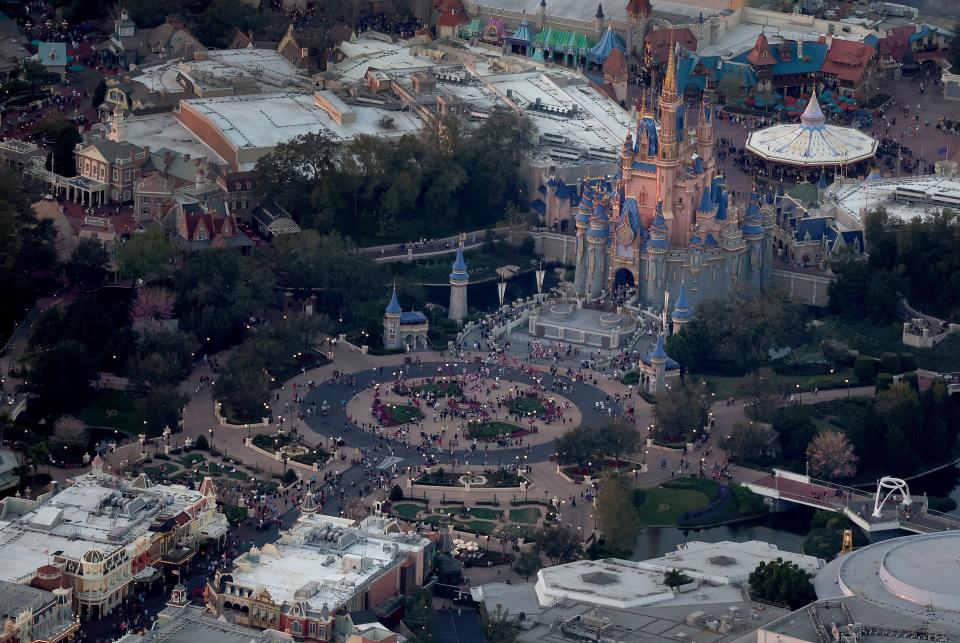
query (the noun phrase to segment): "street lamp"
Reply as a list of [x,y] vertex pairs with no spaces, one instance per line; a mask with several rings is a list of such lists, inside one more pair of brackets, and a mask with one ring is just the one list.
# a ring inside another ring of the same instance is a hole
[[847,390],[847,396],[845,397],[849,398],[850,394],[850,388],[849,379],[845,379],[845,382]]
[[799,383],[796,384],[796,389],[798,393],[798,403],[802,405],[802,390]]

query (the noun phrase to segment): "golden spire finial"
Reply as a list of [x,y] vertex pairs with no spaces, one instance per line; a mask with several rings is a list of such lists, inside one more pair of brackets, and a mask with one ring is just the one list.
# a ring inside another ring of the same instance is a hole
[[663,92],[671,97],[676,94],[677,87],[676,78],[675,47],[673,36],[673,31],[671,28],[670,35],[670,45],[668,53],[667,69],[663,84]]

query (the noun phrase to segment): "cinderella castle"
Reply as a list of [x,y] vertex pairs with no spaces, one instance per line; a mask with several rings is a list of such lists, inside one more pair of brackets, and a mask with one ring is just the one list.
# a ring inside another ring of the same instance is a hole
[[[639,304],[661,308],[667,298],[676,302],[682,288],[691,307],[700,301],[720,297],[740,287],[761,290],[770,286],[775,211],[771,199],[756,193],[740,204],[734,204],[716,167],[713,119],[708,92],[698,107],[688,111],[677,88],[675,55],[671,48],[655,115],[641,99],[635,128],[627,133],[619,155],[619,172],[609,178],[584,180],[574,212],[576,234],[575,293],[592,300],[618,287],[635,287]],[[547,190],[556,191],[560,183],[553,179]]]

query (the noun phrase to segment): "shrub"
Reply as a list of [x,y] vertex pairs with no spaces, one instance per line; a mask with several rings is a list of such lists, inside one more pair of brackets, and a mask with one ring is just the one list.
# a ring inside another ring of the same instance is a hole
[[202,434],[198,436],[194,444],[196,449],[200,450],[209,451],[209,444],[207,438]]
[[875,389],[877,393],[888,389],[892,385],[893,381],[893,377],[890,373],[882,372],[877,375],[876,380],[876,385]]
[[903,381],[912,387],[915,391],[919,392],[919,379],[917,374],[914,370],[914,372],[908,372],[903,374]]
[[930,510],[946,513],[953,511],[957,508],[957,502],[952,498],[948,497],[928,496],[928,506]]
[[621,379],[621,383],[625,385],[635,385],[639,383],[640,379],[640,374],[635,371],[632,371],[625,374]]
[[891,352],[884,352],[881,357],[880,367],[880,371],[886,373],[897,374],[901,372],[901,359],[899,354]]
[[394,502],[398,501],[403,500],[404,494],[402,488],[398,485],[394,485],[391,489],[389,496],[390,501]]
[[901,354],[900,359],[900,366],[903,372],[915,371],[917,368],[917,361],[915,355],[912,353],[906,352]]
[[876,374],[876,368],[875,361],[871,356],[861,354],[857,356],[854,365],[854,373],[856,378],[862,382],[867,382],[873,379]]
[[297,474],[292,468],[288,468],[283,477],[283,482],[286,487],[291,484],[297,480]]

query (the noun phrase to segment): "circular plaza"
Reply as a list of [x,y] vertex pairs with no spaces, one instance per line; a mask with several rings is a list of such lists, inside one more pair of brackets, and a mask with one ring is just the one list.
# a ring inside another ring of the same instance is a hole
[[434,375],[413,377],[398,376],[389,381],[373,383],[351,397],[346,406],[347,420],[367,432],[398,442],[455,451],[465,449],[488,450],[546,444],[582,422],[582,414],[577,405],[538,377],[526,382],[481,372],[455,373],[442,371]]

